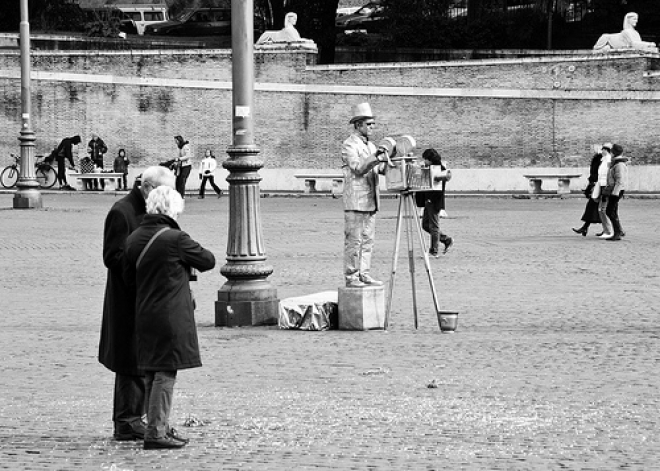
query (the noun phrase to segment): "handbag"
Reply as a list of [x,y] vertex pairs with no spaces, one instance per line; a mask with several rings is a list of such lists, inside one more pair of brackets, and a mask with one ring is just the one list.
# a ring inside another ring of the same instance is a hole
[[145,254],[151,246],[157,237],[161,235],[164,232],[170,229],[169,227],[165,227],[156,232],[151,238],[145,246],[141,252],[136,262],[136,269],[138,268]]

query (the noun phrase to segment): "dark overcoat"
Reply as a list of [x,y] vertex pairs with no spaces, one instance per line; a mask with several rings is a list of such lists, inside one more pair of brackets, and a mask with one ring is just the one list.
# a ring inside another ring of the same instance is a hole
[[123,262],[124,246],[127,238],[139,225],[146,211],[145,200],[136,184],[131,192],[112,206],[105,220],[103,248],[103,260],[107,270],[107,276],[98,360],[110,370],[120,374],[131,375],[141,374],[137,365],[137,348],[135,334],[135,292],[125,284],[123,277]]
[[590,223],[601,223],[601,221],[598,209],[598,202],[593,200],[591,197],[595,184],[598,180],[598,171],[602,158],[602,154],[596,153],[592,158],[590,165],[590,173],[588,179],[588,185],[584,193],[588,200],[587,201],[584,212],[581,219],[582,221]]
[[[138,366],[145,371],[170,371],[201,366],[190,281],[191,267],[202,272],[212,269],[215,265],[214,254],[189,237],[171,217],[158,214],[147,214],[139,228],[127,240],[125,251],[125,278],[127,283],[136,285],[136,327],[138,346]],[[158,236],[144,254],[137,269],[135,264],[149,241],[161,228],[170,228]]]

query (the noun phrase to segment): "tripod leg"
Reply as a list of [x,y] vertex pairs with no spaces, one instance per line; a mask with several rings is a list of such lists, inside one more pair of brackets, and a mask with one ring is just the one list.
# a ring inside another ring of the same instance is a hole
[[418,216],[417,209],[414,205],[413,208],[415,215],[416,227],[421,247],[422,247],[424,264],[428,276],[434,304],[437,313],[439,310],[439,304],[438,297],[433,277],[431,270],[427,251],[425,245],[423,231],[421,224]]
[[389,288],[387,306],[386,315],[384,323],[384,331],[388,328],[391,310],[395,279],[395,275],[397,267],[397,262],[400,246],[400,237],[402,225],[403,207],[404,196],[400,194],[399,201],[395,237],[395,242]]
[[412,193],[408,193],[406,196],[405,208],[406,210],[407,236],[409,259],[409,267],[411,278],[413,303],[414,325],[416,330],[418,327],[418,318],[416,294],[416,284],[415,271],[413,229],[413,221],[412,223],[413,213],[416,213],[413,208],[414,202],[414,198]]

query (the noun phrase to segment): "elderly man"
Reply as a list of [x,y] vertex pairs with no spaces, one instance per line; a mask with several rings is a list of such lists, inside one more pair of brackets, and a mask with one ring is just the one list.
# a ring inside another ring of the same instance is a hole
[[343,197],[345,221],[344,264],[344,273],[347,287],[360,288],[367,286],[380,286],[384,284],[372,278],[370,274],[371,259],[374,243],[376,213],[379,208],[379,173],[384,173],[387,157],[384,149],[378,149],[370,140],[375,124],[375,120],[368,103],[362,103],[353,107],[353,116],[350,122],[354,127],[353,133],[344,141],[342,149],[342,166],[344,177],[344,186]]
[[163,184],[175,189],[175,176],[170,170],[162,166],[154,166],[148,168],[136,182],[131,192],[112,206],[105,220],[103,248],[103,262],[108,269],[98,358],[100,363],[115,373],[113,417],[114,427],[114,438],[121,441],[143,439],[145,431],[145,426],[141,419],[144,412],[145,388],[144,377],[137,364],[137,350],[135,330],[135,311],[136,295],[134,289],[129,289],[123,278],[123,262],[124,246],[127,238],[139,226],[146,211],[146,200],[150,192]]

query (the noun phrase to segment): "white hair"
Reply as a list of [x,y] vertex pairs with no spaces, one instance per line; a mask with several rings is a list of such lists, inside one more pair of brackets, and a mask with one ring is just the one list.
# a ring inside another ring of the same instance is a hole
[[161,214],[166,215],[176,220],[179,214],[183,213],[184,205],[184,200],[178,192],[170,187],[162,184],[151,191],[146,201],[146,210],[148,214]]

